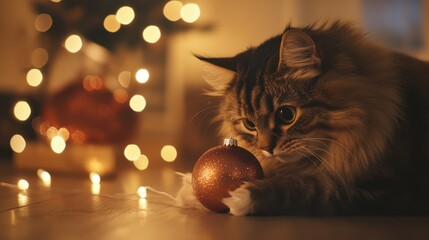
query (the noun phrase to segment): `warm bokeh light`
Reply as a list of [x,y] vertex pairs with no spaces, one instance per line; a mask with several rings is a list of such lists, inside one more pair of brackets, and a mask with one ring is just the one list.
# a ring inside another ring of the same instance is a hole
[[142,83],[146,83],[149,79],[150,75],[148,70],[146,69],[139,69],[136,73],[135,75],[137,82]]
[[146,155],[142,155],[135,161],[133,161],[134,166],[139,170],[143,170],[147,169],[147,168],[149,164],[149,160],[147,156]]
[[18,193],[18,205],[21,207],[28,205],[29,201],[28,196],[25,191],[23,192]]
[[51,184],[51,175],[46,171],[42,169],[38,169],[37,172],[37,174],[39,178],[43,183],[43,184],[45,187],[49,187]]
[[18,135],[20,134],[15,134],[10,140],[10,146],[13,151],[17,153],[19,153],[23,152],[26,146],[26,142],[22,135]]
[[85,77],[83,81],[83,85],[84,89],[88,91],[99,90],[103,87],[103,79],[100,77],[96,75],[89,75]]
[[37,48],[32,51],[30,59],[33,66],[37,68],[41,68],[47,63],[49,56],[49,55],[46,49],[42,48]]
[[46,14],[43,13],[38,15],[35,20],[35,27],[37,31],[41,32],[45,32],[49,30],[51,28],[52,24],[52,19],[50,15]]
[[51,140],[50,144],[51,148],[54,152],[58,154],[62,153],[65,149],[66,147],[66,143],[64,139],[60,136],[54,136]]
[[20,179],[17,183],[17,185],[18,189],[24,191],[28,190],[29,186],[29,185],[28,181],[24,179]]
[[65,46],[66,50],[72,53],[75,53],[82,49],[83,43],[81,37],[77,35],[70,35],[65,41]]
[[127,102],[128,98],[128,94],[126,90],[122,89],[117,89],[113,91],[113,96],[116,102],[120,103],[124,103]]
[[133,95],[135,96],[131,97],[129,104],[132,110],[136,112],[142,112],[146,106],[146,102],[145,98],[141,95]]
[[58,129],[55,127],[49,127],[46,132],[46,135],[49,140],[50,140],[54,137],[58,135]]
[[115,15],[111,14],[113,15],[108,15],[104,20],[103,25],[106,30],[113,33],[118,31],[120,29],[121,25],[118,21]]
[[137,190],[137,194],[138,194],[140,198],[145,199],[147,196],[147,188],[143,186],[140,186]]
[[100,194],[101,190],[101,184],[97,183],[93,183],[91,186],[91,193],[95,195],[96,195]]
[[119,8],[116,14],[116,19],[120,24],[127,25],[131,23],[134,19],[135,15],[134,11],[131,7],[127,6],[122,6],[124,7]]
[[161,37],[161,33],[160,28],[154,25],[149,25],[151,26],[146,27],[143,31],[142,35],[144,40],[149,43],[153,43],[157,42],[160,38]]
[[58,135],[64,139],[64,141],[67,141],[69,139],[70,135],[70,133],[67,128],[62,127],[62,129],[61,127],[58,131]]
[[61,2],[61,0],[51,0],[51,2],[57,3]]
[[163,13],[166,18],[171,21],[176,21],[180,19],[181,17],[181,9],[183,6],[182,2],[178,1],[170,1],[166,3],[163,9]]
[[175,161],[175,160],[177,156],[177,151],[175,147],[170,145],[165,145],[161,150],[161,156],[163,160],[167,162],[171,162]]
[[126,159],[130,161],[134,161],[138,160],[141,154],[141,151],[139,147],[135,144],[130,144],[126,146],[124,150],[124,155]]
[[43,75],[41,71],[39,69],[33,68],[34,69],[30,69],[27,73],[26,78],[28,84],[33,87],[36,87],[40,85],[43,79]]
[[25,101],[19,101],[15,104],[14,109],[14,116],[20,121],[25,121],[30,117],[31,113],[31,108],[29,104]]
[[196,21],[197,21],[200,16],[200,9],[198,5],[194,3],[187,3],[189,4],[185,4],[181,9],[181,11],[180,13],[183,20],[188,23],[192,23]]
[[118,77],[118,81],[121,86],[125,88],[128,88],[131,80],[131,72],[129,71],[123,71],[119,73]]
[[101,178],[99,174],[94,172],[91,172],[89,176],[90,179],[92,184],[99,184],[101,182]]

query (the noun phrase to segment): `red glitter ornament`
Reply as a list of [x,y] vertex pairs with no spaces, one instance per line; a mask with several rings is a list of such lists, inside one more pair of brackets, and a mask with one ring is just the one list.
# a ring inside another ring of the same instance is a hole
[[221,213],[225,213],[230,210],[221,200],[225,198],[230,197],[229,192],[234,190],[241,186],[246,181],[250,181],[256,179],[260,179],[264,177],[262,168],[259,162],[253,154],[243,148],[237,146],[237,141],[232,138],[224,139],[224,145],[211,148],[202,155],[195,164],[192,174],[192,181],[193,187],[196,197],[203,206],[215,212]]

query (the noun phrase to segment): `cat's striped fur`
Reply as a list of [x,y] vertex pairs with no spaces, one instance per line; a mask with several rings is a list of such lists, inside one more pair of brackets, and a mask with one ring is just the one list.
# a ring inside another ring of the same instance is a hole
[[350,25],[337,22],[329,26],[304,28],[300,29],[289,27],[281,34],[268,40],[257,47],[250,48],[232,58],[209,58],[198,56],[201,60],[222,68],[221,75],[206,80],[214,87],[211,94],[222,98],[219,117],[222,121],[222,135],[237,137],[242,146],[254,153],[262,164],[266,178],[247,183],[224,200],[234,215],[259,214],[401,214],[406,213],[419,214],[428,212],[429,120],[429,64],[388,50],[367,39],[365,35]]

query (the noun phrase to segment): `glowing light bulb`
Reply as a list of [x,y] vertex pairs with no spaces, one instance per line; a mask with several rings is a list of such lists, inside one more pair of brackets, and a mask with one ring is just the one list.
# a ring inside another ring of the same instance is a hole
[[171,162],[175,161],[175,160],[177,156],[177,151],[175,147],[170,145],[165,145],[161,150],[161,156],[163,160],[167,162]]
[[28,119],[30,117],[31,113],[31,108],[29,104],[25,101],[19,101],[15,104],[14,109],[14,116],[20,121],[24,121]]
[[163,13],[166,18],[171,21],[176,21],[180,19],[181,18],[181,14],[180,13],[183,6],[182,2],[178,1],[170,1],[166,3],[163,9]]
[[49,56],[49,55],[46,49],[42,48],[37,48],[32,51],[30,59],[33,66],[37,68],[41,68],[47,63]]
[[189,4],[185,4],[181,9],[181,11],[180,13],[183,20],[188,23],[192,23],[196,21],[197,21],[200,16],[200,9],[198,5],[194,3],[187,3]]
[[143,155],[142,155],[135,161],[133,161],[134,166],[139,170],[142,170],[140,171],[147,169],[147,168],[149,164],[149,160],[147,156]]
[[49,127],[46,131],[46,135],[49,140],[50,140],[56,136],[58,135],[58,129],[55,127]]
[[65,41],[65,46],[66,50],[72,53],[75,53],[82,49],[83,43],[81,37],[77,35],[70,35]]
[[51,148],[54,152],[58,154],[62,153],[65,149],[66,147],[66,143],[64,139],[60,136],[54,136],[51,140],[50,144]]
[[45,187],[49,187],[51,184],[51,175],[46,171],[42,169],[38,169],[37,172],[37,174],[40,180],[42,180],[43,184]]
[[146,106],[146,102],[145,98],[141,95],[133,95],[135,96],[131,97],[129,104],[132,110],[136,112],[142,112]]
[[141,199],[145,199],[147,196],[147,188],[143,186],[141,186],[137,189],[137,193]]
[[57,133],[58,135],[64,139],[64,141],[67,141],[69,139],[70,135],[70,133],[67,128],[60,128]]
[[135,15],[133,8],[132,8],[128,6],[123,6],[117,10],[116,16],[116,20],[121,24],[126,25],[130,24],[134,19]]
[[113,33],[118,31],[120,29],[121,25],[118,21],[115,15],[111,14],[113,15],[108,15],[104,20],[103,25],[106,30]]
[[17,153],[19,153],[23,152],[26,146],[26,142],[24,138],[21,135],[17,134],[13,136],[12,137],[10,140],[10,146],[13,151]]
[[40,14],[36,17],[35,22],[35,27],[37,31],[41,32],[45,32],[49,30],[51,28],[52,24],[52,19],[50,15],[46,14]]
[[26,79],[28,84],[33,87],[35,87],[39,86],[43,79],[43,77],[42,73],[39,69],[33,68],[34,69],[30,69],[27,73]]
[[91,186],[91,193],[95,195],[96,195],[100,194],[101,188],[101,184],[97,183],[93,183]]
[[28,181],[24,179],[20,179],[17,184],[18,189],[24,191],[28,190],[29,186],[29,185]]
[[146,69],[139,69],[136,73],[135,77],[136,77],[137,82],[142,83],[146,83],[149,79],[150,75],[148,70]]
[[151,26],[146,27],[143,31],[142,35],[144,40],[149,43],[153,43],[157,42],[160,38],[161,37],[161,33],[160,28],[154,25],[149,25]]
[[141,154],[141,151],[139,147],[135,144],[130,144],[126,146],[124,150],[124,155],[128,161],[134,161],[138,160]]
[[123,71],[119,73],[118,77],[118,81],[122,87],[127,88],[128,88],[129,85],[131,80],[131,72],[129,71]]
[[95,184],[99,184],[101,182],[101,178],[99,174],[94,172],[91,172],[89,176],[92,183]]

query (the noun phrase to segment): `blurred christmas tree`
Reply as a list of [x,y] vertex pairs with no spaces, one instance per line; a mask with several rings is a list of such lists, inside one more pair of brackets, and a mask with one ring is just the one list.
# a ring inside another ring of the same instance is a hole
[[[28,118],[18,121],[21,125],[25,124],[40,135],[46,136],[51,124],[46,125],[46,119],[40,118],[47,106],[51,106],[57,102],[68,101],[70,106],[76,105],[73,101],[79,103],[80,108],[94,108],[87,109],[88,117],[92,118],[100,116],[100,121],[110,121],[121,118],[112,117],[101,119],[106,113],[116,112],[112,106],[107,105],[94,95],[96,91],[112,91],[109,98],[120,104],[129,105],[134,112],[141,112],[146,105],[145,99],[138,94],[142,87],[141,83],[146,83],[149,77],[149,72],[146,68],[138,71],[132,69],[122,71],[114,77],[119,87],[115,92],[104,83],[102,87],[96,86],[85,86],[85,79],[103,79],[107,76],[92,76],[91,70],[80,75],[75,78],[82,87],[80,91],[81,100],[76,98],[58,99],[58,94],[48,93],[47,89],[50,82],[49,73],[52,69],[58,54],[65,48],[69,54],[73,54],[88,50],[88,46],[95,45],[105,51],[112,53],[120,49],[126,48],[144,52],[144,63],[151,71],[151,83],[144,86],[150,89],[149,93],[159,99],[152,104],[148,104],[148,110],[163,111],[162,95],[165,87],[165,72],[166,48],[169,37],[176,33],[192,29],[205,30],[211,29],[211,25],[198,25],[192,24],[200,17],[200,10],[198,5],[193,3],[183,3],[179,1],[140,0],[36,0],[33,3],[36,15],[34,26],[40,34],[40,47],[34,50],[31,56],[32,67],[27,72],[27,83],[32,87],[37,88],[36,95],[27,100],[30,106],[37,105],[39,110],[33,110]],[[30,136],[34,139],[34,132],[29,132],[27,127],[24,131],[17,128],[11,128],[6,139],[11,139],[12,135],[20,134],[24,141],[24,146],[17,153],[24,151],[25,147],[25,142]],[[73,109],[68,109],[65,103],[57,112],[57,116],[48,118],[57,120],[70,115]],[[139,86],[129,86],[134,71],[136,72],[135,79]],[[12,102],[10,108],[4,108],[10,117],[15,114],[10,110],[16,102]],[[124,132],[132,132],[126,122]],[[93,97],[82,97],[86,90]],[[142,101],[136,103],[131,101],[135,96]],[[83,99],[94,102],[88,104],[80,103]],[[7,118],[8,121],[16,121],[16,113],[14,117]],[[118,139],[114,135],[102,139]],[[58,129],[71,126],[53,126]],[[14,148],[11,140],[9,150]],[[69,87],[77,87],[76,82]],[[86,116],[76,116],[77,120]],[[70,116],[62,120],[71,120]],[[57,97],[49,99],[50,95]],[[83,120],[83,124],[90,122]]]

